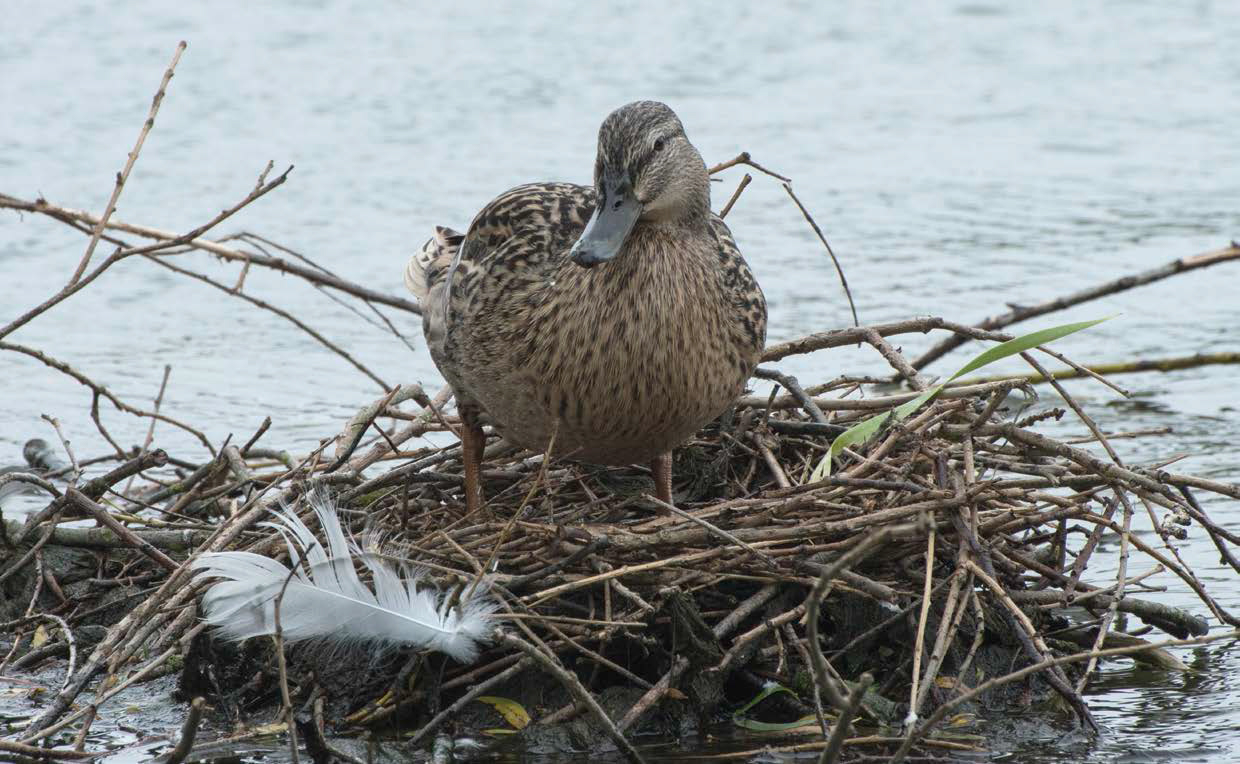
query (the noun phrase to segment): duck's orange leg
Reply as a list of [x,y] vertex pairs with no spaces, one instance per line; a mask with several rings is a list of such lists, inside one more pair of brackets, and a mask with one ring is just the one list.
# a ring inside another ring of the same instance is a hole
[[464,468],[465,496],[467,513],[472,514],[480,510],[482,505],[481,466],[485,445],[485,437],[481,426],[478,421],[478,412],[472,408],[460,408],[462,424],[462,460]]
[[656,490],[656,498],[670,505],[674,503],[672,497],[672,455],[670,451],[656,457],[651,461],[650,468],[653,474]]

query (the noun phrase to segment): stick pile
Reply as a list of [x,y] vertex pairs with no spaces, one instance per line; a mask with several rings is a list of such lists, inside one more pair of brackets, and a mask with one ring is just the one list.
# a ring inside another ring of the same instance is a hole
[[[27,581],[28,615],[4,624],[16,634],[8,659],[28,650],[24,637],[50,619],[58,626],[56,643],[72,649],[75,618],[92,609],[91,591],[59,602],[28,570],[50,546],[106,550],[101,578],[149,592],[73,667],[64,686],[28,724],[19,745],[53,738],[128,685],[174,670],[205,635],[184,561],[201,550],[246,549],[270,553],[280,545],[256,525],[278,501],[294,503],[314,485],[333,490],[357,533],[372,527],[392,533],[404,555],[431,570],[448,586],[466,587],[485,573],[504,606],[502,634],[475,666],[448,666],[439,685],[343,699],[338,734],[397,718],[415,721],[410,745],[425,742],[474,698],[516,685],[519,674],[543,672],[566,685],[566,701],[538,723],[594,712],[618,746],[639,757],[625,736],[659,705],[680,704],[708,723],[771,680],[804,690],[798,702],[821,722],[822,745],[852,741],[899,753],[926,737],[947,714],[1005,682],[1045,683],[1088,728],[1093,722],[1080,694],[1094,661],[1110,647],[1164,667],[1178,664],[1168,652],[1113,628],[1121,612],[1177,638],[1202,638],[1208,628],[1204,618],[1142,598],[1147,577],[1168,570],[1199,594],[1205,613],[1234,628],[1240,621],[1220,607],[1174,548],[1177,535],[1205,532],[1238,572],[1234,535],[1216,525],[1197,502],[1198,491],[1240,498],[1240,487],[1144,466],[1132,466],[1038,433],[1038,420],[1065,413],[1060,408],[1013,422],[1004,404],[1020,380],[957,388],[840,462],[826,481],[805,482],[842,426],[907,400],[907,395],[840,397],[860,384],[846,379],[806,389],[774,371],[787,394],[744,398],[729,419],[707,429],[677,454],[677,507],[653,499],[651,479],[636,470],[603,470],[528,454],[493,440],[484,471],[489,501],[480,516],[464,515],[459,445],[401,451],[415,435],[454,427],[456,420],[416,386],[397,388],[361,411],[332,444],[294,462],[281,452],[227,444],[207,463],[183,463],[148,448],[99,477],[60,488],[45,475],[5,475],[42,486],[54,498],[27,523],[9,521],[4,581]],[[886,728],[885,736],[844,738],[871,681],[900,711],[857,721]],[[1120,540],[1119,580],[1102,587],[1081,580],[1101,539],[1111,534]],[[310,663],[286,676],[293,710],[323,691]],[[822,347],[909,330],[908,323],[828,334],[796,347]],[[612,719],[586,698],[617,686],[640,693]],[[1156,548],[1128,532],[1135,512],[1148,512],[1164,543]],[[58,519],[95,517],[99,528],[60,528]],[[80,705],[79,695],[101,674],[92,702]],[[994,671],[1000,653],[1017,671]],[[166,480],[170,461],[179,467],[176,482]],[[947,323],[928,319],[913,329]]]

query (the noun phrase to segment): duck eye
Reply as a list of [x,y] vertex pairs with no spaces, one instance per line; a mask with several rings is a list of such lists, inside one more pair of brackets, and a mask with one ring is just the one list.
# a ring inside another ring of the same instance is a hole
[[656,153],[662,151],[665,145],[664,140],[660,138],[656,139],[653,145],[653,149]]

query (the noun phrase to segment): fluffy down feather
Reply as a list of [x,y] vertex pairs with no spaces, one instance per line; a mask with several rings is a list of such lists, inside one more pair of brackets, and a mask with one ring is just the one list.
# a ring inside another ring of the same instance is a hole
[[[367,552],[344,535],[333,503],[324,495],[316,492],[310,499],[326,540],[326,548],[289,508],[275,512],[276,522],[264,523],[283,535],[295,570],[271,559],[251,552],[234,551],[203,554],[191,563],[197,578],[217,578],[201,598],[204,618],[227,638],[238,640],[275,633],[275,603],[284,587],[280,603],[281,635],[288,642],[319,639],[337,642],[374,642],[404,644],[445,653],[465,664],[476,659],[479,642],[485,641],[493,628],[492,617],[497,603],[480,590],[452,609],[445,606],[443,593],[422,581],[420,573],[406,569],[401,574],[374,553]],[[373,590],[360,580],[355,564],[356,559],[372,573]]]

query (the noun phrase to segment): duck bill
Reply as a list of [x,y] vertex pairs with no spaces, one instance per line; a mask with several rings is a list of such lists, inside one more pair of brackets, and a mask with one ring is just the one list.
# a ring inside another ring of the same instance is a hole
[[583,232],[570,251],[572,262],[584,267],[591,267],[615,258],[618,254],[641,214],[641,206],[633,196],[626,183],[609,178],[603,182],[603,193],[599,195],[599,201]]

